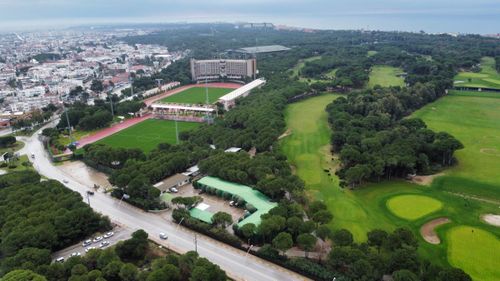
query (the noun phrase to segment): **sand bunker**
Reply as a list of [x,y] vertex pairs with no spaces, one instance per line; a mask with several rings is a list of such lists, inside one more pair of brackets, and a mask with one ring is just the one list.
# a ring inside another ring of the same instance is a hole
[[481,219],[485,222],[491,225],[497,226],[500,227],[500,215],[488,214],[484,214],[486,215],[481,216]]
[[426,241],[431,244],[438,244],[440,243],[440,239],[436,233],[434,229],[439,226],[447,223],[452,222],[447,218],[443,217],[443,218],[434,219],[434,220],[428,222],[421,227],[420,232],[425,241]]
[[430,175],[420,175],[414,176],[411,180],[413,183],[421,185],[428,185],[432,184],[432,183],[435,178],[440,176],[444,174],[445,173],[436,173],[438,174]]

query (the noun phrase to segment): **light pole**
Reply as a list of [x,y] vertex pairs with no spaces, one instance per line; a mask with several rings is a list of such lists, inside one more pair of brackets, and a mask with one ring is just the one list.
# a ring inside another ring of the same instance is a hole
[[197,250],[197,235],[195,232],[194,237],[195,251],[197,253],[198,253]]
[[113,117],[114,115],[113,100],[113,96],[111,90],[108,94],[108,97],[110,101],[111,109],[111,113]]

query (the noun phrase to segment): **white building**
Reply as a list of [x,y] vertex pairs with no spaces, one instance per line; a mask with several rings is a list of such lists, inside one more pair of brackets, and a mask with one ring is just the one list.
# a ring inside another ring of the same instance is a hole
[[256,71],[256,59],[242,60],[199,60],[191,59],[190,63],[191,69],[192,80],[197,81],[226,79],[242,80],[249,78],[255,77]]
[[260,87],[266,83],[266,80],[263,78],[259,78],[241,87],[236,89],[229,93],[219,98],[218,102],[219,102],[224,105],[224,110],[228,110],[234,106],[238,98],[245,97],[254,89]]

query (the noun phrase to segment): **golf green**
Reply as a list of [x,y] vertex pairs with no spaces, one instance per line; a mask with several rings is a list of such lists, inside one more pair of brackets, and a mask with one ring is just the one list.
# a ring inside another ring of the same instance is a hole
[[462,269],[470,275],[474,280],[489,281],[496,281],[500,280],[500,272],[499,268],[500,254],[500,239],[494,235],[481,229],[469,226],[457,226],[447,232],[448,248],[448,258],[450,263],[454,266]]
[[479,73],[473,72],[461,72],[456,75],[454,79],[454,86],[459,87],[468,87],[487,88],[500,89],[500,73],[497,72],[495,68],[495,59],[492,57],[482,57],[480,67],[481,69]]
[[390,198],[386,203],[388,209],[397,216],[409,220],[415,220],[438,210],[441,209],[443,204],[440,201],[427,196],[417,195],[401,195]]
[[220,88],[208,87],[206,90],[205,87],[199,86],[201,87],[193,87],[185,90],[163,99],[159,102],[172,103],[200,104],[206,104],[206,91],[208,91],[209,103],[213,103],[217,101],[221,97],[235,89],[224,88]]

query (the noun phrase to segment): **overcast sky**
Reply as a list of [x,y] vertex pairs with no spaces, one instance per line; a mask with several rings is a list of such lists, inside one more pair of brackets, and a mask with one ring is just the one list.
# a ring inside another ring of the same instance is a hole
[[8,31],[13,29],[40,28],[44,27],[94,23],[167,22],[185,21],[190,22],[235,21],[263,21],[304,27],[338,29],[357,29],[362,28],[388,30],[400,30],[438,32],[500,33],[500,0],[324,0],[179,0],[175,1],[169,0],[0,0],[0,31]]

